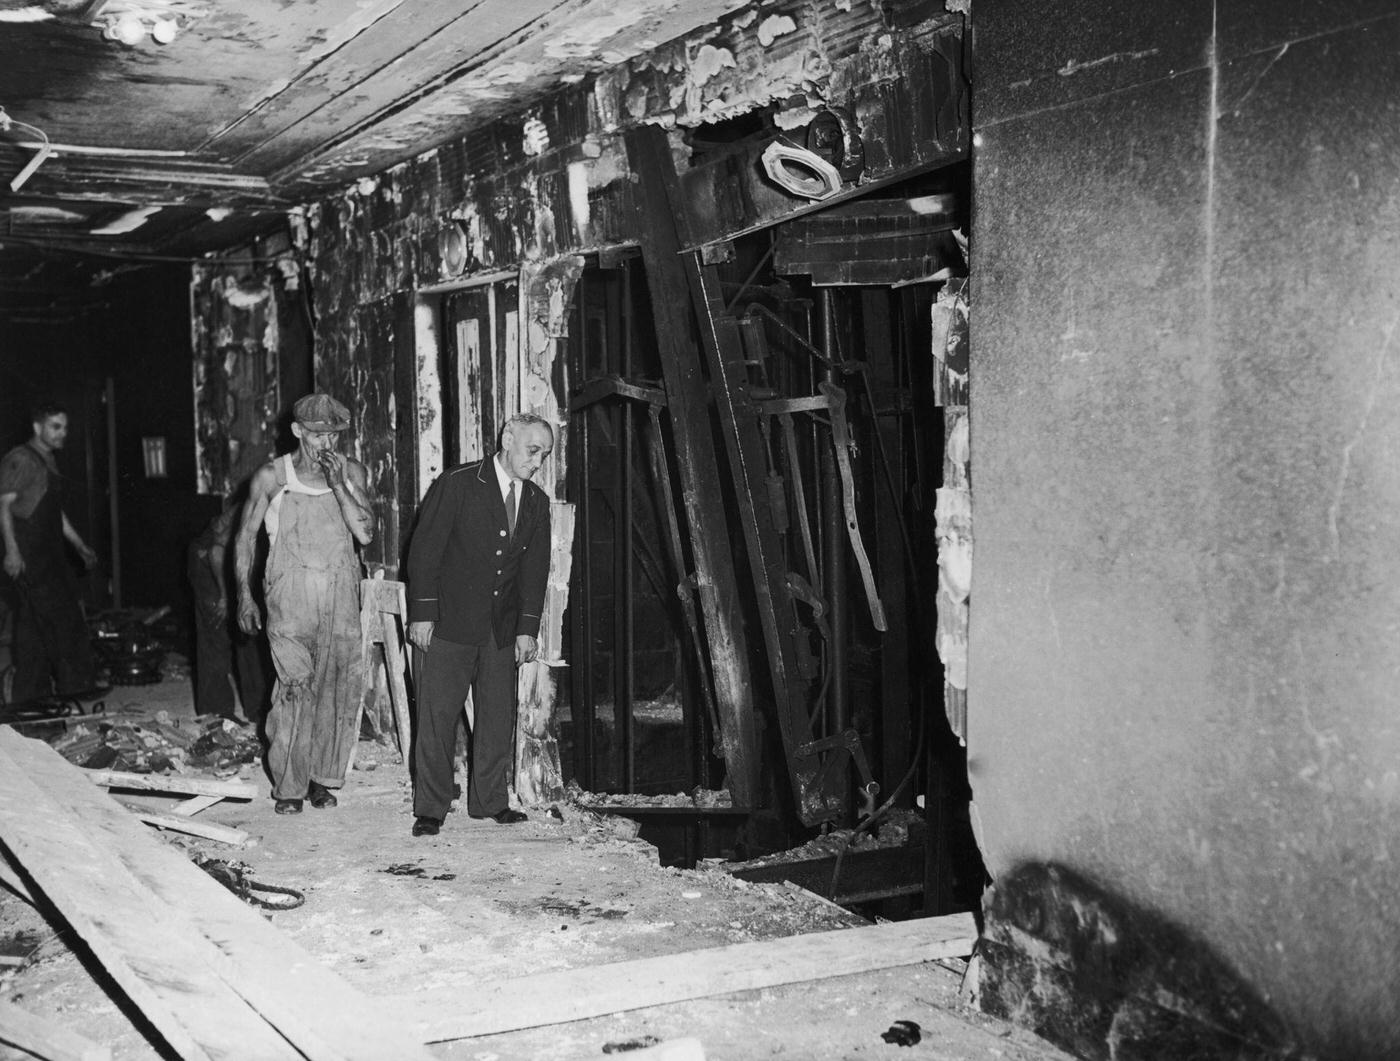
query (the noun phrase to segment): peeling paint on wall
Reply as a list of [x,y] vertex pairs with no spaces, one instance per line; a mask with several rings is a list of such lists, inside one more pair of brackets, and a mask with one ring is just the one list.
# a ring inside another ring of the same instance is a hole
[[566,338],[570,304],[585,263],[580,256],[569,257],[545,263],[528,263],[522,268],[520,283],[520,308],[525,327],[522,337],[520,383],[520,410],[539,415],[555,426],[556,439],[553,457],[540,472],[537,481],[552,498],[557,497],[563,469],[567,467],[567,418],[561,414],[560,395],[556,393],[554,363],[560,340]]
[[945,442],[942,485],[936,490],[935,531],[938,548],[938,583],[936,595],[936,648],[944,666],[945,707],[952,732],[965,744],[967,733],[967,678],[970,598],[973,554],[972,505],[970,466],[970,430],[967,401],[969,312],[966,279],[945,282],[931,308],[931,339],[937,404],[944,409]]
[[418,501],[422,499],[428,487],[445,468],[445,445],[442,422],[442,390],[439,372],[440,346],[436,302],[421,300],[415,306],[415,363],[416,413],[415,434],[417,461]]
[[280,395],[278,371],[279,334],[273,284],[268,277],[249,274],[247,270],[195,265],[192,271],[192,328],[197,492],[227,496],[275,451]]
[[[931,63],[962,54],[956,20],[949,20],[946,44],[922,29],[890,39],[879,4],[816,4],[803,0],[748,5],[716,4],[718,20],[680,40],[656,46],[651,19],[629,23],[631,12],[661,8],[655,0],[623,0],[607,21],[569,23],[555,39],[595,50],[596,73],[587,84],[557,89],[530,106],[435,148],[339,195],[328,197],[305,212],[317,332],[317,385],[358,386],[353,369],[370,364],[376,341],[362,332],[361,307],[432,284],[508,269],[523,269],[520,302],[508,315],[519,320],[521,369],[493,382],[492,407],[539,404],[561,385],[542,370],[540,341],[553,345],[548,299],[532,287],[530,270],[589,251],[636,241],[632,180],[620,134],[641,121],[667,128],[681,173],[692,166],[687,130],[778,103],[777,126],[799,136],[814,115],[830,106],[847,107],[868,144],[888,137],[893,143],[871,157],[865,176],[876,177],[955,152],[965,131],[956,122],[965,86],[954,81],[956,67],[946,64],[949,120],[924,121]],[[535,74],[524,59],[494,68],[489,75],[467,74],[432,104],[443,115],[469,112],[506,85],[524,84]],[[412,423],[425,439],[441,435],[440,404],[420,380]],[[445,271],[438,235],[446,222],[458,222],[467,234],[467,261]],[[360,440],[371,460],[392,453],[392,439]],[[882,77],[910,86],[910,94],[892,102]],[[430,482],[432,458],[418,453],[418,483]],[[601,64],[643,48],[649,49],[607,70]],[[567,441],[561,438],[553,465],[563,470]],[[434,352],[420,347],[413,356],[422,370]],[[395,135],[412,138],[418,127],[411,124]],[[920,104],[911,120],[906,111],[910,101]]]

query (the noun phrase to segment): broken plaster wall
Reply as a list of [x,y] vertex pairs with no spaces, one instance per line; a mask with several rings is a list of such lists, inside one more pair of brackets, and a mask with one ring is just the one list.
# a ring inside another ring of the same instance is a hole
[[279,305],[286,297],[267,272],[236,265],[198,266],[192,269],[191,294],[195,325],[192,331],[197,493],[228,496],[276,451],[279,415],[283,406],[279,372],[281,346]]
[[1007,0],[978,8],[971,399],[978,556],[969,663],[969,761],[985,859],[995,879],[988,906],[983,999],[1090,1058],[1218,1056],[1375,1059],[1400,1057],[1400,903],[1394,881],[1400,850],[1400,549],[1400,124],[1400,17],[1388,3],[1222,3],[1114,10],[1086,0],[1058,4],[1053,21],[1031,0]]
[[[865,132],[866,168],[859,181],[878,179],[966,149],[966,100],[959,69],[961,21],[929,3],[887,5],[835,0],[749,6],[694,34],[603,70],[595,78],[560,90],[508,120],[498,121],[313,205],[308,212],[309,249],[317,325],[317,382],[326,389],[385,402],[388,394],[365,385],[386,370],[363,323],[366,307],[382,304],[394,321],[392,343],[398,348],[414,328],[410,293],[423,288],[637,242],[637,220],[622,133],[633,124],[651,122],[670,128],[683,165],[686,153],[681,132],[771,106],[781,111],[777,124],[800,140],[803,125],[826,103],[843,107]],[[356,437],[356,454],[372,468],[382,497],[396,497],[405,529],[425,484],[411,482],[413,465],[393,456],[411,427],[431,436],[435,412],[417,402],[413,373],[396,372],[395,415],[378,417],[378,433]],[[737,198],[700,235],[719,238],[808,202],[771,195],[763,218],[745,216]],[[457,270],[444,263],[439,239],[446,224],[460,229],[467,254]],[[395,571],[399,542],[380,539],[371,559]],[[555,373],[556,401],[564,397]]]

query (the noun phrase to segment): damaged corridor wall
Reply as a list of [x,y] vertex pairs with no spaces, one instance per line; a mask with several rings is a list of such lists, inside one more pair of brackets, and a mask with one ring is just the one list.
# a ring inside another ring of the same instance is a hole
[[[414,403],[414,301],[423,291],[440,292],[453,283],[520,272],[521,266],[639,242],[640,226],[624,140],[626,129],[647,122],[671,130],[673,148],[685,159],[682,131],[772,107],[775,124],[800,140],[804,126],[828,105],[845,108],[865,136],[864,183],[956,160],[966,153],[966,87],[962,77],[962,17],[923,1],[888,5],[788,3],[743,7],[706,29],[613,66],[586,82],[564,88],[510,119],[495,122],[311,206],[306,215],[308,253],[316,319],[316,384],[376,405],[354,443],[382,498],[396,498],[401,527],[382,524],[369,560],[396,571],[417,499],[429,484],[415,481],[414,438],[441,432],[437,410]],[[736,153],[695,175],[705,191],[695,198],[716,211],[703,238],[718,240],[811,204],[757,182],[743,188],[732,177],[749,156]],[[465,249],[455,266],[443,252],[445,231]],[[709,180],[730,189],[712,200]]]
[[1123,1048],[1172,1006],[1248,1044],[1239,1056],[1395,1057],[1400,1051],[1400,710],[1400,336],[1400,15],[1387,3],[1189,2],[1154,8],[1003,0],[976,11],[972,365],[971,394],[978,555],[971,639],[969,758],[985,856],[996,881],[988,919],[984,996],[1089,1056],[1184,1056],[1181,1030],[1173,1052]]

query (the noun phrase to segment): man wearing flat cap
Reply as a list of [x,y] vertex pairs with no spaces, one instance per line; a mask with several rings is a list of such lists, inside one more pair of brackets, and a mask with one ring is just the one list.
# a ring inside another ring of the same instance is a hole
[[325,394],[311,394],[294,404],[292,430],[298,449],[263,465],[253,476],[234,550],[240,628],[249,635],[261,629],[261,618],[249,583],[259,526],[266,528],[269,544],[264,580],[268,640],[277,676],[266,726],[276,812],[282,814],[300,813],[305,799],[318,809],[337,805],[333,790],[342,786],[354,740],[362,689],[359,595],[361,567],[354,548],[373,540],[373,520],[364,465],[338,452],[339,435],[351,425],[346,406]]

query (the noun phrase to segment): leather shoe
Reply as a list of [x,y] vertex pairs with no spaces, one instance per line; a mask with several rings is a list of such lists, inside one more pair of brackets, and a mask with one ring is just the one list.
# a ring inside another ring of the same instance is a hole
[[442,823],[440,819],[429,816],[416,816],[411,830],[412,836],[438,835]]
[[334,807],[338,805],[338,800],[328,788],[312,780],[309,784],[308,799],[313,807],[319,809]]
[[503,825],[512,824],[527,820],[527,814],[509,807],[489,817],[495,822]]
[[303,799],[276,799],[274,810],[278,814],[298,814],[302,812],[303,808]]

